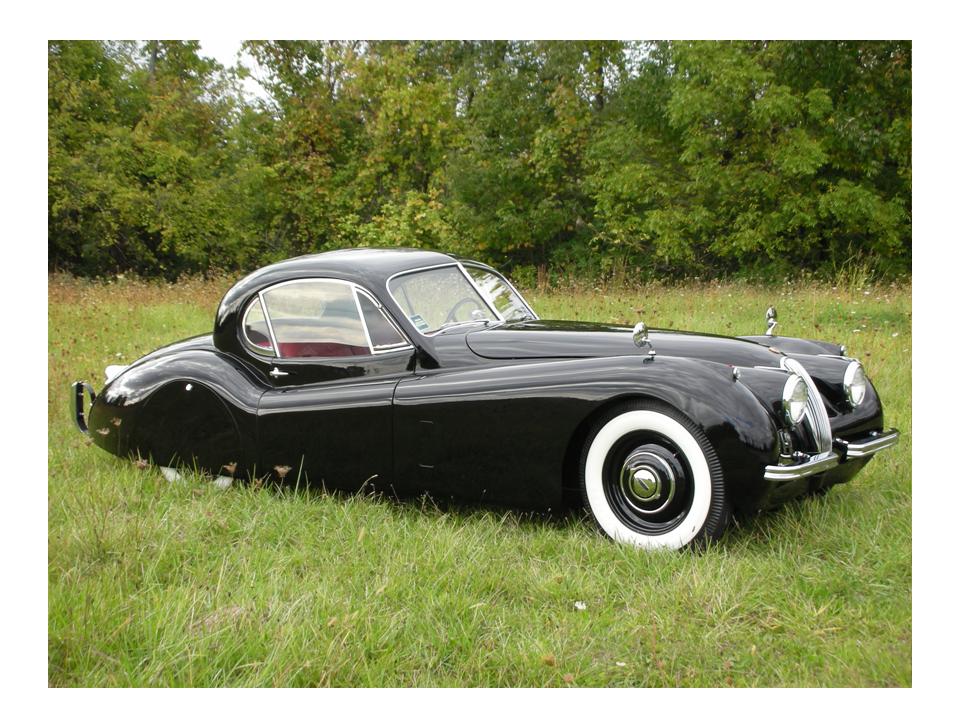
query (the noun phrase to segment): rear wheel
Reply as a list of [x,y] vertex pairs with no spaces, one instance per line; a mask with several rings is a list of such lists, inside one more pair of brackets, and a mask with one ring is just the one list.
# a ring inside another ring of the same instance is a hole
[[679,548],[692,544],[704,544],[721,536],[730,520],[730,506],[726,496],[721,467],[715,451],[704,433],[686,417],[669,406],[651,401],[634,401],[618,407],[598,420],[584,447],[580,467],[581,488],[585,504],[600,528],[614,540],[646,548]]

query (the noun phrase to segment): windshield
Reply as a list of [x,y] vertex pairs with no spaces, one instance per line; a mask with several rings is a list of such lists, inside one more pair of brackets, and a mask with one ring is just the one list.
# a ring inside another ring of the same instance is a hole
[[480,322],[493,322],[499,320],[491,307],[458,266],[452,265],[405,274],[391,279],[388,285],[389,291],[414,326],[423,334],[429,334],[457,324]]

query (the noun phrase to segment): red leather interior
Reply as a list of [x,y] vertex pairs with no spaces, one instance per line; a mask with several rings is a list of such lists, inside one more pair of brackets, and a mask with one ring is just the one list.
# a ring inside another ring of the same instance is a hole
[[295,343],[280,342],[280,358],[309,357],[334,357],[368,355],[370,350],[365,346],[360,346],[331,342],[299,342]]

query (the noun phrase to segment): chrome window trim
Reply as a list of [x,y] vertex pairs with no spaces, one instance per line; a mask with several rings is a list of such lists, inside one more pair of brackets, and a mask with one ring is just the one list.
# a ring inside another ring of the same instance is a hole
[[492,301],[487,298],[485,294],[476,282],[468,272],[462,263],[458,261],[457,265],[461,272],[475,290],[494,313],[497,318],[501,323],[505,322],[505,318],[500,313]]
[[473,267],[484,272],[490,273],[501,279],[504,283],[519,299],[523,305],[535,320],[539,320],[540,318],[523,296],[509,280],[501,273],[488,267],[485,267],[478,263],[473,261],[468,261],[462,264],[466,267]]
[[357,295],[362,294],[373,303],[375,307],[387,321],[389,325],[395,329],[398,334],[403,340],[399,343],[395,343],[388,345],[374,346],[370,337],[366,323],[366,319],[361,308],[359,306],[359,297],[358,303],[367,336],[374,354],[381,354],[406,349],[413,349],[413,344],[391,316],[389,312],[375,296],[358,285],[354,285],[354,290]]
[[369,350],[373,355],[373,346],[365,318],[358,298],[356,286],[351,286],[351,292],[363,332]]
[[268,304],[262,289],[258,294],[271,337],[274,349],[274,357],[280,359],[280,355],[279,344],[277,340],[270,316]]
[[[360,324],[366,340],[369,355],[353,357],[368,357],[407,350],[412,350],[414,346],[385,310],[382,304],[367,290],[355,282],[338,278],[317,277],[295,278],[277,283],[264,288],[257,292],[257,296],[261,303],[265,317],[274,347],[273,359],[281,361],[312,362],[321,362],[339,356],[322,356],[298,358],[282,357],[279,353],[279,345],[276,339],[270,316],[266,294],[272,291],[289,285],[309,283],[332,283],[344,285],[351,289],[351,293],[360,319]],[[404,345],[390,346],[379,350],[373,347],[364,316],[357,297],[358,290],[370,298],[405,340]],[[241,330],[246,344],[250,344],[241,323]],[[253,304],[252,300],[244,314],[244,320]],[[257,357],[266,357],[255,352],[253,352]]]
[[[496,309],[491,306],[485,295],[475,284],[460,262],[455,260],[449,262],[415,268],[398,272],[391,275],[386,279],[385,286],[391,298],[402,311],[403,305],[399,302],[390,285],[393,280],[401,276],[437,269],[449,267],[457,267],[478,294],[483,302],[498,320],[502,324],[504,321]],[[424,337],[433,337],[441,329],[439,328],[428,333],[424,333],[411,322],[417,333]]]
[[[276,342],[266,309],[262,298],[260,292],[258,292],[255,299],[249,302],[243,314],[240,324],[242,337],[245,343],[257,356],[277,358],[277,347]],[[268,352],[261,352],[268,350],[259,346],[250,339],[246,331],[247,319],[249,313],[252,308],[259,303],[270,337],[272,344]]]

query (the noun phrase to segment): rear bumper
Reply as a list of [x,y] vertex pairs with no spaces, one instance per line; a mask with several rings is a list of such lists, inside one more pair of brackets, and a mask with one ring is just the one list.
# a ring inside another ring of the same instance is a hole
[[898,430],[892,429],[887,431],[873,431],[867,437],[851,441],[834,438],[834,449],[816,455],[806,456],[802,461],[789,465],[770,465],[765,468],[764,479],[773,482],[787,482],[822,474],[852,460],[865,460],[882,450],[890,448],[898,442],[900,434]]
[[77,381],[72,383],[71,404],[71,412],[73,420],[81,432],[88,433],[88,427],[84,408],[85,402],[84,395],[88,394],[91,407],[96,399],[96,393],[91,385],[82,381]]

